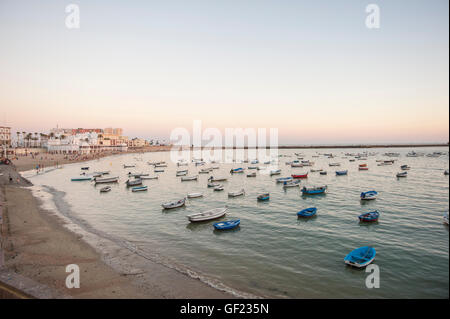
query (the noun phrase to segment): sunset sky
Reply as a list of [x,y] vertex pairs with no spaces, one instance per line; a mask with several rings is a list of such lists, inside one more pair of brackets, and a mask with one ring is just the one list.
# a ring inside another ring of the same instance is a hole
[[[449,138],[449,79],[448,0],[344,1],[185,0],[173,1],[14,0],[10,1],[0,0],[0,125],[10,125],[13,131],[45,132],[54,127],[122,127],[127,136],[168,138],[172,129],[179,127],[191,129],[193,120],[201,120],[204,127],[279,128],[279,144],[447,142]],[[65,6],[71,3],[78,4],[80,9],[80,29],[67,29]],[[365,24],[367,14],[365,8],[371,2],[380,6],[380,29],[368,29]]]

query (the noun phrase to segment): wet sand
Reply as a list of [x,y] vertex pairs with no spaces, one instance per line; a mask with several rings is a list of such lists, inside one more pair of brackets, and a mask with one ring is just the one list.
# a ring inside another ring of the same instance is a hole
[[[64,225],[64,221],[53,213],[40,208],[39,200],[32,195],[31,191],[23,186],[27,185],[27,181],[14,175],[12,184],[9,184],[9,174],[15,175],[12,166],[0,165],[0,186],[3,196],[3,232],[2,245],[4,256],[4,266],[0,268],[0,280],[21,290],[38,298],[232,298],[233,296],[209,286],[200,281],[149,260],[142,260],[136,255],[136,265],[145,262],[145,271],[135,268],[127,272],[119,271],[105,262],[105,258],[110,260],[114,258],[119,259],[121,255],[132,253],[119,248],[114,256],[103,256],[86,242],[84,236],[70,231]],[[80,268],[80,288],[68,289],[65,284],[67,274],[66,266],[70,264],[77,264]]]

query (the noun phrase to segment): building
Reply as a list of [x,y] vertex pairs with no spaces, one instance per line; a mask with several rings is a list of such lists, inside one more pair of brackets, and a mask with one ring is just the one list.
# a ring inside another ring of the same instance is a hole
[[0,126],[0,146],[2,147],[6,146],[7,147],[11,147],[11,127]]

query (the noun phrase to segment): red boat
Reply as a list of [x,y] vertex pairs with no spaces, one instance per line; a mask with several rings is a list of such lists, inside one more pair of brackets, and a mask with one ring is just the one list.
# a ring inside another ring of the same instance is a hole
[[359,170],[367,170],[370,168],[366,167],[359,167]]
[[292,177],[293,178],[297,179],[306,178],[308,177],[308,173],[301,175],[294,175],[296,174],[291,175]]

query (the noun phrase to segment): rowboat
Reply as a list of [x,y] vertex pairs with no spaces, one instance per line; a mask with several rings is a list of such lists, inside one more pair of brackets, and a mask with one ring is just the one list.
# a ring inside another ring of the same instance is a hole
[[257,164],[260,162],[257,160],[252,160],[250,164]]
[[231,169],[230,172],[231,174],[236,173],[243,173],[244,171],[244,169],[242,168],[237,168],[235,169]]
[[314,187],[303,187],[302,190],[301,189],[303,195],[314,195],[323,194],[326,192],[327,186],[325,185],[326,186]]
[[245,175],[248,177],[256,177],[256,172],[252,172],[252,173]]
[[327,175],[327,172],[326,171],[322,171],[321,170],[320,175]]
[[228,197],[236,197],[244,195],[245,193],[244,189],[241,189],[241,190],[234,192],[230,192],[228,193]]
[[147,173],[128,173],[128,176],[131,177],[139,178],[142,177],[149,176],[149,174]]
[[188,163],[186,162],[180,161],[182,162],[177,162],[177,166],[188,166]]
[[257,200],[260,201],[266,201],[270,199],[270,194],[268,193],[263,193],[265,194],[261,194],[257,196]]
[[148,186],[140,186],[136,187],[132,187],[132,192],[146,191],[148,190]]
[[237,220],[233,220],[222,222],[217,223],[213,224],[214,228],[218,230],[225,230],[232,229],[240,225],[240,221],[239,219]]
[[300,183],[300,180],[292,180],[290,181],[284,182],[283,184],[283,188],[298,187]]
[[111,191],[111,187],[109,186],[105,186],[107,187],[104,187],[100,189],[100,193],[103,193]]
[[378,220],[379,216],[380,215],[378,211],[372,211],[374,212],[369,212],[359,215],[359,220],[363,222],[374,222]]
[[449,225],[449,218],[448,216],[449,212],[447,212],[449,211],[445,212],[443,218],[443,222],[447,225]]
[[222,177],[218,177],[214,178],[212,175],[208,180],[212,182],[219,181],[226,181],[227,179],[228,178]]
[[278,170],[271,170],[270,172],[270,176],[276,175],[280,175],[281,173],[281,169],[276,169]]
[[254,169],[258,169],[258,167],[256,166],[249,166],[248,168],[249,170]]
[[192,214],[187,216],[190,222],[197,222],[210,220],[219,218],[225,215],[227,211],[228,208],[224,207],[225,208],[216,208],[205,211],[201,213]]
[[360,268],[368,265],[374,260],[376,253],[375,249],[371,247],[366,246],[355,249],[351,252],[344,258],[344,262],[348,265]]
[[449,170],[445,170],[444,173],[444,175],[449,175]]
[[186,196],[189,198],[196,198],[203,197],[203,194],[201,193],[190,193]]
[[200,174],[205,174],[206,172],[206,174],[211,172],[212,170],[212,168],[204,168],[199,171]]
[[135,167],[135,164],[131,164],[129,165],[123,164],[123,168],[130,168]]
[[181,177],[181,181],[193,181],[198,179],[198,178],[197,174],[196,176],[189,176]]
[[335,166],[339,166],[342,164],[338,163],[329,163],[330,168],[331,167]]
[[369,170],[369,168],[367,167],[359,167],[359,170]]
[[167,164],[163,163],[158,163],[160,164],[155,164],[154,167],[157,168],[167,167]]
[[293,176],[291,177],[297,179],[306,178],[308,177],[308,173],[304,174],[294,174],[290,175]]
[[220,184],[218,186],[214,187],[214,189],[212,190],[217,191],[223,191],[224,190],[224,186]]
[[154,169],[154,173],[161,173],[165,171],[164,169]]
[[344,170],[342,171],[336,171],[336,175],[339,176],[347,175],[348,174],[348,170]]
[[93,178],[89,176],[79,176],[81,177],[77,177],[71,178],[71,181],[89,181]]
[[291,163],[291,165],[290,163],[291,167],[295,168],[296,167],[302,167],[305,165],[301,163]]
[[195,162],[196,167],[197,166],[201,166],[207,164],[203,161],[199,161],[201,162]]
[[276,181],[278,183],[283,183],[288,182],[293,180],[293,178],[291,177],[283,177],[281,178],[277,178]]
[[297,216],[300,217],[311,217],[315,215],[317,211],[317,208],[313,207],[312,207],[301,210],[297,214]]
[[397,178],[406,177],[407,177],[407,172],[400,172],[402,173],[397,173],[396,176]]
[[410,167],[407,165],[402,165],[400,168],[403,170],[410,170]]
[[219,183],[215,183],[211,182],[207,184],[208,188],[211,188],[216,187],[220,185]]
[[100,178],[101,179],[97,178],[94,179],[96,185],[97,184],[114,183],[118,182],[119,178],[117,175],[116,177]]
[[142,185],[142,180],[140,179],[136,179],[134,180],[127,180],[126,183],[127,187],[133,186],[137,186]]
[[94,174],[106,175],[110,174],[110,171],[97,171],[99,172],[94,172]]
[[160,177],[156,176],[141,176],[140,178],[143,180],[148,180],[157,179]]
[[310,172],[321,172],[324,170],[322,169],[311,169]]
[[180,207],[185,205],[186,198],[183,198],[183,199],[176,201],[164,203],[163,202],[162,207],[165,209],[171,209]]
[[360,195],[361,200],[373,200],[377,198],[377,194],[379,194],[375,191],[368,191],[366,192],[362,192]]

